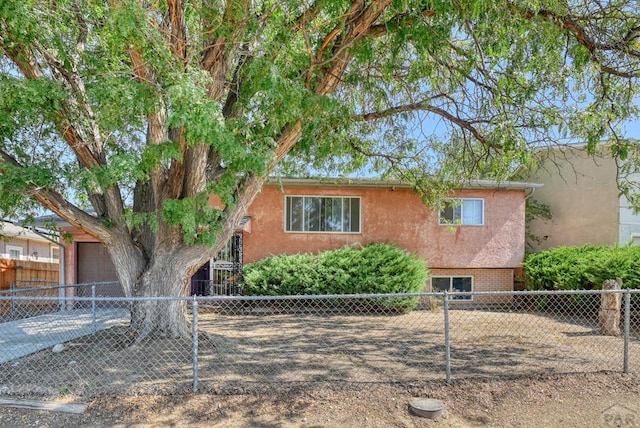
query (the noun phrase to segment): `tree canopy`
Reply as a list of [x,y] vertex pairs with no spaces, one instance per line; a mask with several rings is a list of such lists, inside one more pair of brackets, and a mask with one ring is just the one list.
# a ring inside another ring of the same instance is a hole
[[[640,9],[636,1],[538,0],[487,1],[431,0],[161,0],[157,1],[83,0],[4,0],[0,7],[0,211],[14,218],[41,206],[107,244],[127,294],[141,293],[153,278],[172,282],[172,293],[183,286],[187,278],[227,240],[269,175],[305,171],[345,174],[366,169],[367,173],[410,181],[425,193],[444,184],[481,175],[502,180],[529,159],[532,148],[573,138],[594,146],[604,139],[614,139],[619,157],[629,152],[629,142],[620,131],[622,120],[635,115],[640,71]],[[167,263],[180,267],[181,277],[168,280],[160,274]],[[209,204],[211,194],[220,200],[215,208]]]

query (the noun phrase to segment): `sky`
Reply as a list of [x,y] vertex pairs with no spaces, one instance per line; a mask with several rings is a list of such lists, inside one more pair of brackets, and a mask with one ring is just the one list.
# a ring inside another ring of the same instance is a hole
[[625,136],[627,138],[640,140],[640,119],[637,119],[629,122],[624,126]]

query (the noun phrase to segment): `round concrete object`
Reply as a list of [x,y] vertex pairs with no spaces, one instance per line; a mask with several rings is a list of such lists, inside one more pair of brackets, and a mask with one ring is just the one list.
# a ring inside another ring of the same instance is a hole
[[441,416],[444,410],[445,406],[444,402],[439,400],[426,398],[427,399],[421,399],[415,400],[409,403],[409,407],[412,413],[419,416],[431,419],[436,419]]

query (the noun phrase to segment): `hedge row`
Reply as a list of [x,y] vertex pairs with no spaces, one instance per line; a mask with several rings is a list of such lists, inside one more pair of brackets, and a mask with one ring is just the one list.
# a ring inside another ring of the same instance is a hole
[[[243,294],[248,295],[278,296],[291,295],[363,294],[410,293],[423,292],[428,276],[428,271],[424,262],[413,255],[392,245],[386,244],[371,244],[363,248],[347,247],[318,254],[278,255],[245,266],[244,275]],[[412,310],[417,303],[418,298],[371,299],[367,304],[404,312]]]
[[529,289],[540,290],[600,289],[604,280],[622,278],[624,288],[640,288],[640,246],[613,247],[588,245],[581,247],[560,247],[529,255],[525,261],[524,266]]

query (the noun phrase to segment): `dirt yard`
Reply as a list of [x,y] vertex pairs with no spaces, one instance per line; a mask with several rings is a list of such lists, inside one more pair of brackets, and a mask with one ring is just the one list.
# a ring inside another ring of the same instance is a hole
[[[202,314],[199,325],[199,393],[192,393],[191,341],[159,340],[137,345],[127,341],[125,325],[66,343],[64,352],[55,354],[48,350],[0,366],[0,396],[87,403],[87,410],[81,415],[0,407],[0,427],[149,427],[154,426],[193,427],[458,427],[481,426],[510,427],[571,427],[640,426],[640,342],[631,340],[630,374],[622,374],[622,338],[602,336],[588,321],[528,314],[479,311],[456,311],[451,314],[452,385],[445,384],[442,314],[432,311],[418,311],[398,316],[368,316],[317,314],[262,314],[226,315],[213,312]],[[410,414],[408,404],[415,398],[437,398],[446,404],[446,413],[436,422]]]
[[[0,408],[0,426],[5,427],[250,427],[463,427],[484,426],[507,427],[640,427],[640,380],[639,376],[614,373],[592,373],[503,380],[459,381],[449,386],[442,383],[435,383],[429,386],[407,386],[338,384],[312,385],[260,395],[245,394],[231,395],[196,394],[163,396],[147,395],[130,397],[106,396],[88,401],[88,409],[81,415],[22,409]],[[437,422],[412,415],[408,409],[408,403],[416,397],[430,397],[442,400],[446,406],[446,412]]]

